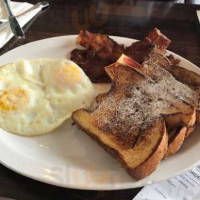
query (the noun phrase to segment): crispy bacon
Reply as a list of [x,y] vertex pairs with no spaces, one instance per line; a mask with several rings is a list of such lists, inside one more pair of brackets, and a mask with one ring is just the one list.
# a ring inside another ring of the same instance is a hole
[[136,61],[136,62],[141,63],[145,61],[145,60],[149,58],[148,57],[149,54],[155,47],[154,43],[148,38],[146,38],[148,37],[144,38],[144,40],[133,43],[132,44],[132,45],[126,48],[124,54],[125,54],[129,57]]
[[165,54],[166,52],[167,47],[168,47],[171,42],[171,40],[170,40],[164,35],[156,28],[154,28],[153,31],[150,32],[148,36],[150,39],[157,47],[160,51],[160,53]]
[[124,46],[122,45],[120,45],[112,39],[106,35],[100,34],[93,34],[87,31],[80,31],[80,33],[77,39],[77,43],[84,47],[90,51],[95,51],[97,56],[110,62],[111,63],[116,61],[121,55],[124,51]]
[[[155,50],[160,53],[165,54],[167,48],[171,42],[168,38],[161,33],[157,28],[153,28],[155,29],[149,33],[148,37],[146,37],[141,41],[136,42],[126,48],[122,45],[119,44],[109,37],[109,36],[101,34],[94,34],[87,31],[81,31],[77,39],[77,44],[78,44],[86,48],[86,50],[82,50],[74,49],[71,53],[71,59],[80,66],[93,82],[108,82],[109,80],[105,71],[104,67],[109,65],[117,61],[121,54],[125,54],[134,60],[141,64],[146,60],[148,60],[151,52]],[[172,64],[176,64],[180,61],[170,56],[169,59]]]
[[102,59],[97,56],[95,51],[84,50],[74,49],[71,53],[71,60],[73,61],[80,66],[87,75],[91,80],[93,82],[110,82],[110,80],[106,74],[105,70],[104,69],[105,66],[109,65],[109,62],[105,61],[107,60]]

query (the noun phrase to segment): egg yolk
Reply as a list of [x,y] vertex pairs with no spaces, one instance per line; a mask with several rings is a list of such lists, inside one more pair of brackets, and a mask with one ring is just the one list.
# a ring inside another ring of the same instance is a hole
[[6,89],[8,90],[4,90],[3,92],[0,96],[0,110],[3,111],[13,111],[18,110],[24,107],[26,104],[28,100],[28,97],[26,91],[22,89]]
[[74,84],[80,81],[81,79],[81,72],[76,66],[70,65],[72,66],[60,66],[60,67],[56,69],[56,81],[57,81],[63,85],[70,84]]

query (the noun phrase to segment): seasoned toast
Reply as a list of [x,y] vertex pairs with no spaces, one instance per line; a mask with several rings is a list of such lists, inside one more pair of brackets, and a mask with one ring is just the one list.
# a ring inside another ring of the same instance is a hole
[[[176,153],[179,150],[183,143],[186,138],[190,136],[190,134],[194,131],[195,127],[195,126],[188,127],[184,126],[179,126],[175,127],[171,126],[171,129],[169,126],[167,131],[168,135],[168,146],[167,150],[164,155],[163,159],[165,159]],[[98,94],[95,99],[98,105],[106,96],[106,94]],[[171,121],[175,120],[172,117]],[[180,123],[176,122],[176,125]],[[170,120],[170,117],[169,118]]]
[[100,128],[96,126],[96,122],[95,117],[97,116],[92,115],[84,109],[79,110],[74,112],[72,117],[78,126],[84,131],[92,138],[96,141],[108,152],[116,158],[131,176],[137,180],[139,180],[147,176],[153,172],[157,167],[165,152],[167,148],[167,137],[165,125],[164,120],[157,119],[154,123],[152,127],[150,127],[143,132],[139,135],[137,140],[133,146],[132,140],[128,140],[130,139],[125,136],[129,142],[125,145],[127,143],[122,144],[120,143],[121,139],[117,137],[113,134],[107,133]]
[[[180,126],[176,127],[174,126],[181,125],[180,121],[180,117],[179,114],[172,115],[168,116],[165,116],[165,121],[167,121],[168,127],[168,131],[167,131],[169,136],[168,145],[168,149],[164,156],[164,158],[166,158],[172,155],[177,151],[178,151],[181,146],[183,143],[185,138],[189,136],[189,134],[193,131],[194,127],[193,126],[195,122],[195,111],[194,109],[194,114],[189,116],[188,117],[188,121],[190,121],[191,122],[187,124],[188,126],[191,125],[191,127],[186,127]],[[118,61],[119,63],[124,64],[124,63],[129,64],[129,65],[138,69],[142,68],[142,66],[125,56],[123,55]],[[157,73],[161,73],[156,71],[156,68],[152,70],[147,68],[146,64],[144,63],[143,69],[140,69],[144,71],[145,66],[148,70],[146,73],[148,76],[153,77],[154,80],[161,76],[162,77],[163,77],[163,71],[162,74],[162,75]],[[99,103],[103,100],[106,95],[107,94],[101,94],[96,97],[96,102]],[[198,97],[195,94],[196,100],[196,102]],[[109,75],[112,77],[112,74]],[[148,71],[148,75],[147,73]]]
[[[193,90],[199,95],[199,99],[200,97],[200,75],[194,72],[189,70],[182,67],[176,66],[172,66],[170,62],[166,57],[159,53],[155,51],[152,51],[149,56],[149,59],[153,62],[157,64],[162,67],[170,73],[172,74],[175,79],[186,85]],[[196,112],[196,120],[200,125],[200,105],[198,105]]]
[[[186,126],[193,126],[196,120],[196,109],[198,105],[198,98],[199,98],[197,93],[193,91],[188,87],[178,81],[175,80],[173,76],[159,65],[159,63],[156,63],[152,60],[151,59],[143,63],[143,65],[138,64],[138,63],[124,55],[122,55],[117,62],[121,64],[129,65],[130,66],[141,72],[147,77],[156,82],[162,82],[164,81],[168,88],[168,92],[166,97],[165,97],[168,101],[171,97],[171,92],[175,94],[177,96],[183,96],[183,99],[181,99],[181,104],[176,98],[172,101],[176,106],[174,107],[185,105],[187,104],[187,114],[181,115],[185,112],[179,113],[167,115],[163,115],[164,118],[168,128],[171,128],[176,126],[176,125],[181,123]],[[107,68],[112,68],[113,64],[111,66]],[[112,74],[110,74],[110,77],[112,77]],[[112,71],[112,69],[108,71]]]
[[[138,180],[144,178],[153,172],[157,168],[167,149],[167,138],[165,121],[169,115],[178,115],[179,117],[178,124],[175,124],[176,127],[180,122],[184,124],[189,124],[191,123],[184,118],[194,114],[196,103],[195,99],[190,96],[195,97],[195,93],[181,83],[181,85],[167,72],[156,66],[158,68],[157,73],[161,71],[167,75],[154,79],[154,76],[149,76],[148,71],[142,70],[129,65],[118,62],[106,68],[106,70],[113,83],[111,89],[106,94],[102,95],[97,98],[98,103],[96,108],[92,110],[79,109],[72,114],[72,117],[78,126],[99,143],[118,160],[132,177]],[[169,86],[173,81],[174,90]],[[150,69],[153,63],[148,63],[148,68]],[[186,89],[188,91],[188,95],[183,95]]]

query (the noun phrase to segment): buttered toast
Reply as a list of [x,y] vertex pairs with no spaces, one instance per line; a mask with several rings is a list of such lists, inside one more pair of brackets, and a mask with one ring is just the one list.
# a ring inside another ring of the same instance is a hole
[[[112,81],[112,87],[107,93],[98,97],[98,104],[93,110],[79,109],[72,114],[72,117],[78,126],[101,145],[118,160],[130,175],[137,180],[144,178],[152,173],[156,169],[163,157],[167,149],[168,142],[166,130],[166,124],[170,127],[169,116],[176,116],[177,120],[174,121],[178,124],[173,123],[173,127],[181,123],[187,125],[193,124],[190,119],[195,117],[195,111],[197,103],[197,99],[196,94],[186,86],[177,81],[165,71],[160,70],[159,66],[156,66],[159,72],[161,71],[166,74],[155,79],[152,73],[146,73],[151,70],[143,70],[123,63],[117,62],[105,69]],[[148,63],[148,69],[150,69],[153,63]],[[185,96],[185,90],[189,91]]]

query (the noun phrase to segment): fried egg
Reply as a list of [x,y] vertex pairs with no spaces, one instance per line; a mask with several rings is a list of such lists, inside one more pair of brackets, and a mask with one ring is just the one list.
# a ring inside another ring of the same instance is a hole
[[72,61],[65,59],[38,59],[34,60],[20,60],[4,66],[0,70],[0,127],[9,132],[25,136],[40,135],[49,132],[57,127],[67,119],[71,117],[72,112],[80,108],[89,108],[93,101],[94,97],[94,89],[92,83],[82,70]]

